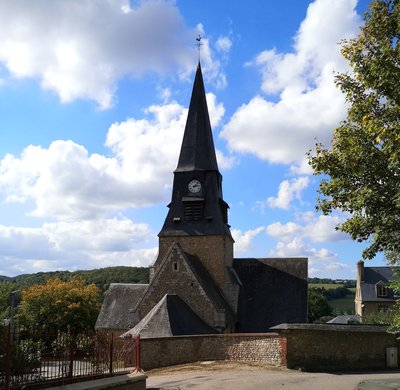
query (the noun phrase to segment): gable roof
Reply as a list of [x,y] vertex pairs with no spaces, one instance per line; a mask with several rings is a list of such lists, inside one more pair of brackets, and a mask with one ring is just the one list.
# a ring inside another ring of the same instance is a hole
[[191,97],[188,115],[177,168],[174,172],[180,172],[197,170],[218,171],[217,161],[214,146],[211,127],[207,105],[206,97],[201,69],[200,61],[197,68]]
[[197,256],[186,253],[176,241],[171,247],[158,267],[157,271],[141,297],[136,303],[132,310],[132,311],[136,312],[153,290],[153,286],[157,281],[158,277],[162,274],[164,268],[174,252],[186,263],[208,299],[216,310],[224,310],[226,322],[230,325],[236,321],[236,317],[233,311],[223,296],[221,291],[205,268],[197,257]]
[[108,291],[105,297],[98,317],[95,325],[95,329],[128,329],[135,325],[138,321],[135,314],[129,311],[129,308],[136,304],[136,303],[140,298],[148,285],[143,284],[111,283]]
[[363,301],[386,302],[396,300],[393,291],[389,288],[388,288],[386,297],[378,297],[376,288],[378,284],[387,284],[391,280],[396,280],[400,277],[393,272],[398,270],[398,268],[388,267],[364,267],[364,278],[360,285],[361,291],[361,296]]
[[147,338],[166,337],[184,335],[207,334],[212,334],[216,332],[201,320],[193,311],[178,295],[172,294],[166,294],[140,322],[133,328],[120,337],[130,336],[135,336],[140,334],[141,338]]
[[184,252],[188,263],[196,277],[199,282],[203,288],[205,292],[216,308],[225,311],[226,321],[229,323],[235,322],[236,317],[233,311],[225,299],[220,289],[210,275],[197,256],[189,254]]

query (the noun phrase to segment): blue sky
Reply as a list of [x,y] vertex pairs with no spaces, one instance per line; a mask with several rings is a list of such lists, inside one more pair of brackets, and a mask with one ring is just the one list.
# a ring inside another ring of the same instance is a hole
[[[39,271],[89,269],[115,265],[147,266],[155,259],[158,244],[157,235],[165,218],[171,193],[172,173],[177,163],[197,59],[196,36],[202,35],[201,59],[225,199],[230,205],[230,222],[235,240],[235,257],[309,257],[309,276],[355,279],[355,267],[363,247],[333,229],[344,217],[338,213],[324,217],[315,212],[318,182],[307,165],[305,155],[317,138],[328,145],[333,130],[346,115],[345,99],[333,84],[333,73],[349,70],[339,52],[339,40],[356,35],[368,2],[351,0],[223,1],[204,1],[46,0],[0,1],[0,249],[0,274],[11,276]],[[372,264],[383,265],[382,258]]]

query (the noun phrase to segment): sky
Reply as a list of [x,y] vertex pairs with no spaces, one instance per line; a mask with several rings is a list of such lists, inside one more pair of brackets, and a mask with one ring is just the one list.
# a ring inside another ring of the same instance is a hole
[[[340,40],[357,36],[368,0],[287,0],[283,2],[268,0],[229,1],[165,0],[132,1],[122,0],[0,0],[0,215],[0,275],[10,276],[43,271],[91,269],[117,265],[148,266],[156,259],[158,235],[164,221],[171,196],[173,173],[177,163],[197,61],[200,56],[219,167],[223,178],[224,199],[230,206],[229,221],[235,242],[235,257],[309,257],[309,277],[355,278],[355,268],[365,244],[357,244],[334,227],[347,217],[337,212],[325,217],[315,210],[319,177],[313,176],[305,155],[318,140],[328,146],[335,127],[346,117],[347,107],[344,97],[334,84],[334,73],[351,70],[340,54]],[[377,258],[370,265],[384,265],[384,259]],[[195,38],[202,37],[199,55]]]

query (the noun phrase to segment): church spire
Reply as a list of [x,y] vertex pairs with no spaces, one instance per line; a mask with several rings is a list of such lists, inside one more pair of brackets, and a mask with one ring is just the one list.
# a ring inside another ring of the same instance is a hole
[[218,167],[215,152],[205,92],[200,62],[199,61],[197,68],[189,109],[188,115],[177,168],[174,172],[181,172],[197,170],[200,171],[218,171]]

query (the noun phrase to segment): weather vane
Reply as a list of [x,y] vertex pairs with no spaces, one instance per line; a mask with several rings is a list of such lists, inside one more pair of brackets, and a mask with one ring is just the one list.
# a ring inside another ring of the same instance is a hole
[[202,37],[201,36],[200,33],[196,39],[197,43],[196,44],[198,48],[198,60],[200,63],[200,47],[204,44],[202,43],[201,42]]

